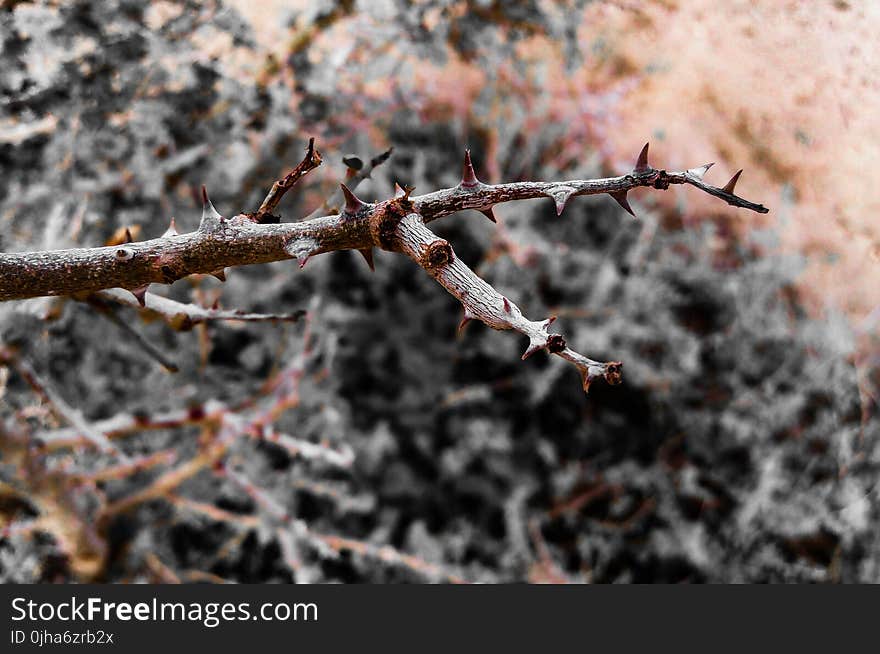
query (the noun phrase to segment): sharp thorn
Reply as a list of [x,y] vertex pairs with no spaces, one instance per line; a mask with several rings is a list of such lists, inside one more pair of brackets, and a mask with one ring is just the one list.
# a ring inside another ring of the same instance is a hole
[[570,187],[562,186],[552,188],[544,194],[554,200],[557,216],[560,216],[566,207],[569,200],[575,193],[575,189]]
[[463,317],[458,326],[458,332],[460,333],[464,328],[474,317],[467,309],[465,309]]
[[141,307],[145,307],[145,296],[149,285],[145,285],[130,290]]
[[310,258],[311,255],[307,254],[305,254],[297,257],[297,261],[300,269],[304,268],[304,267]]
[[589,390],[592,382],[592,378],[588,370],[581,370],[582,383],[583,389],[585,393],[589,393]]
[[395,183],[394,198],[396,199],[400,198],[405,197],[407,193],[406,193],[405,189],[400,186],[396,181]]
[[542,326],[542,327],[544,331],[548,331],[549,327],[557,320],[557,316],[555,315],[551,315],[550,317],[545,320]]
[[166,230],[162,235],[162,237],[171,237],[179,235],[176,225],[174,217],[172,215],[169,226]]
[[511,307],[509,301],[506,297],[503,297],[503,304],[505,312],[510,313],[511,311]]
[[206,188],[203,184],[201,188],[203,203],[203,210],[200,223],[200,227],[204,226],[210,223],[217,222],[222,222],[223,218],[217,211],[209,199]]
[[650,171],[652,169],[648,163],[648,155],[649,143],[646,143],[642,149],[638,157],[636,165],[633,172],[638,174]]
[[354,194],[345,184],[340,184],[346,202],[344,208],[344,212],[352,215],[357,213],[367,205]]
[[739,178],[743,171],[742,168],[733,175],[733,176],[722,189],[725,192],[729,194],[734,194],[734,190]]
[[524,353],[521,358],[522,360],[526,360],[534,354],[546,346],[546,341],[538,341],[532,340]]
[[635,217],[635,213],[629,204],[627,198],[627,191],[617,191],[615,192],[610,192],[609,195],[626,211],[630,214]]
[[711,162],[699,167],[687,170],[687,173],[696,178],[702,181],[702,180],[706,173],[714,164],[714,162]]
[[466,187],[473,187],[479,185],[480,181],[476,176],[472,163],[470,155],[470,151],[469,149],[465,151],[463,167],[462,179],[459,186]]
[[482,209],[478,211],[488,218],[492,223],[497,223],[497,220],[494,214],[492,207],[488,207],[490,208],[484,210]]
[[371,271],[375,272],[374,260],[373,255],[373,248],[365,248],[358,250],[365,260]]
[[220,305],[219,298],[215,298],[212,304],[211,309],[213,311],[217,311],[220,309]]
[[133,242],[132,233],[131,235],[130,229],[126,226],[124,237],[125,237],[123,242],[125,243],[129,243]]
[[210,273],[210,274],[221,282],[225,282],[226,280],[225,269],[220,269],[218,270]]

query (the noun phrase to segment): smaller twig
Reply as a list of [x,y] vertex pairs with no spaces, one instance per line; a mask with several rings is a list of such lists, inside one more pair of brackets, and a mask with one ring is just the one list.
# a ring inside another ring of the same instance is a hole
[[259,208],[251,217],[256,223],[279,222],[270,218],[286,192],[296,184],[302,177],[322,163],[321,153],[313,147],[315,139],[311,137],[304,159],[289,173],[283,178],[275,182]]
[[102,315],[106,317],[118,327],[149,356],[161,365],[166,371],[174,373],[179,371],[178,366],[172,362],[143,336],[125,321],[121,319],[109,305],[99,299],[95,296],[91,296],[89,303],[92,306]]
[[279,322],[298,322],[305,314],[305,310],[300,310],[287,314],[270,314],[248,313],[237,310],[228,310],[200,307],[194,304],[186,304],[149,292],[145,294],[143,308],[131,293],[119,288],[114,288],[98,292],[89,297],[89,302],[96,296],[158,315],[164,321],[178,331],[186,331],[199,324],[211,321]]
[[47,381],[42,380],[30,363],[19,354],[13,352],[7,348],[0,348],[0,361],[11,364],[27,383],[60,418],[70,423],[75,430],[101,451],[118,456],[123,461],[130,461],[129,457],[122,452],[101,432],[88,423],[83,417],[81,412],[71,407],[57,391]]

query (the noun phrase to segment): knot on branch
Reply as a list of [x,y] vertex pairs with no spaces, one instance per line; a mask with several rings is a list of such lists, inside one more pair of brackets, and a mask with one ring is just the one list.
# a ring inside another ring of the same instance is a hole
[[620,362],[612,361],[605,364],[604,378],[609,385],[619,385],[622,381],[622,363]]
[[408,198],[412,188],[408,187],[395,194],[394,198],[377,205],[375,210],[369,218],[371,236],[375,244],[382,249],[389,250],[395,249],[395,241],[400,221],[407,215],[414,212],[415,208],[414,203]]
[[134,250],[131,248],[125,247],[121,247],[116,249],[115,254],[115,258],[119,261],[127,261],[131,260],[134,256]]
[[454,258],[454,253],[450,244],[445,239],[438,239],[424,247],[419,264],[427,270],[433,270],[452,262]]
[[548,336],[546,346],[549,353],[559,353],[566,349],[567,345],[565,339],[559,334],[552,334]]

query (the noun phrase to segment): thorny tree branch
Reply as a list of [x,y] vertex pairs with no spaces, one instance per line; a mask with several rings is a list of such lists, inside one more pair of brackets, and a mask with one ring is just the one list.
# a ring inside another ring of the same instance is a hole
[[465,321],[476,317],[495,329],[514,329],[528,336],[531,342],[523,358],[542,348],[573,363],[580,370],[586,390],[591,380],[600,375],[612,384],[620,380],[620,363],[598,363],[571,350],[560,335],[548,332],[552,318],[536,323],[525,318],[517,306],[501,296],[457,259],[448,243],[436,238],[424,224],[465,209],[479,210],[494,222],[493,205],[504,202],[541,197],[552,198],[559,216],[573,196],[608,194],[633,216],[626,192],[643,186],[664,190],[671,185],[689,184],[732,205],[765,214],[769,209],[733,194],[742,170],[736,173],[724,187],[714,187],[702,181],[711,164],[675,173],[657,169],[648,165],[648,144],[643,148],[631,173],[614,178],[486,185],[476,177],[468,151],[465,155],[462,179],[457,186],[414,197],[400,187],[391,200],[374,203],[363,203],[343,184],[345,204],[340,213],[293,223],[266,224],[282,196],[295,182],[322,161],[311,140],[304,160],[286,177],[275,184],[257,212],[226,218],[217,213],[203,188],[203,214],[197,231],[179,235],[173,224],[160,238],[115,246],[29,253],[0,254],[0,301],[50,295],[86,294],[118,287],[130,290],[142,307],[146,302],[146,288],[152,283],[170,283],[191,274],[213,274],[223,280],[225,268],[294,258],[302,268],[312,256],[337,250],[358,249],[372,266],[372,248],[403,252],[416,261],[465,305]]

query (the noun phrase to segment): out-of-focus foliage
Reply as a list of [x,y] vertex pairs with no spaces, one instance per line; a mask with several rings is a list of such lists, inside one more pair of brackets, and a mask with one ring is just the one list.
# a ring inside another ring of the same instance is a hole
[[[316,356],[304,381],[300,404],[280,418],[277,428],[312,441],[348,442],[357,456],[351,473],[293,458],[269,441],[245,446],[235,464],[311,529],[407,552],[476,580],[591,581],[880,580],[877,534],[877,423],[870,366],[859,375],[852,364],[856,338],[843,321],[816,321],[805,312],[797,287],[800,259],[772,253],[776,232],[742,234],[732,209],[689,204],[685,213],[648,194],[634,222],[607,199],[575,199],[560,219],[547,201],[501,206],[498,228],[471,212],[435,224],[463,260],[534,316],[554,312],[575,349],[624,361],[624,385],[582,393],[575,373],[541,355],[522,363],[520,338],[473,325],[456,337],[460,305],[407,259],[380,252],[375,275],[351,252],[315,257],[302,272],[285,263],[229,271],[229,281],[183,280],[167,291],[178,299],[259,311],[294,311],[320,298],[315,314]],[[608,3],[397,2],[240,3],[107,3],[18,4],[0,14],[3,25],[3,135],[0,149],[3,247],[8,250],[99,244],[121,226],[140,226],[142,238],[160,234],[172,212],[183,229],[197,223],[193,189],[205,182],[222,213],[254,209],[271,182],[300,158],[308,135],[315,135],[328,163],[281,207],[286,221],[307,214],[333,190],[345,152],[366,157],[393,144],[396,154],[364,185],[364,197],[386,197],[397,180],[426,191],[458,182],[462,150],[471,146],[483,180],[594,176],[628,165],[646,137],[621,121],[628,99],[656,72],[617,52],[617,33],[590,34],[590,19]],[[0,306],[3,342],[16,344],[90,422],[122,412],[154,413],[212,399],[231,404],[260,393],[261,382],[299,351],[302,329],[226,323],[180,334],[156,323],[135,326],[182,369],[169,376],[111,323],[85,305],[41,301]],[[300,570],[290,571],[270,523],[238,533],[225,524],[153,500],[119,517],[102,532],[107,554],[95,577],[106,581],[155,578],[154,558],[183,579],[193,572],[242,581],[420,579],[416,571],[304,544]],[[57,535],[0,540],[0,576],[23,581],[76,577],[57,555]],[[237,514],[261,513],[253,500],[206,470],[178,489],[178,494]],[[57,422],[15,373],[0,376],[3,420],[21,420],[35,430]],[[184,460],[199,448],[192,429],[146,432],[125,446],[132,456],[175,446]],[[657,166],[695,166],[718,151],[693,151],[670,138],[654,156]],[[153,478],[150,472],[102,484],[111,500],[129,495]],[[35,507],[7,501],[0,509],[7,524],[33,517]],[[105,461],[81,450],[53,461],[97,470]],[[675,147],[699,160],[678,161]]]

